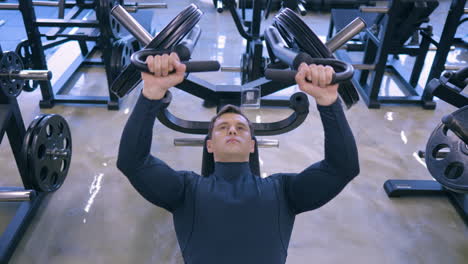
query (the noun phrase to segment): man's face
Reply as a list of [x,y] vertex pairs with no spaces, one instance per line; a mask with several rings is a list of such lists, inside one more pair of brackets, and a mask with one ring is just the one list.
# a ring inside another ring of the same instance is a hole
[[226,113],[217,118],[214,124],[211,139],[207,141],[207,149],[209,153],[213,153],[215,161],[220,162],[244,162],[249,161],[249,154],[254,152],[255,141],[251,137],[251,132],[247,120],[241,115],[233,113]]

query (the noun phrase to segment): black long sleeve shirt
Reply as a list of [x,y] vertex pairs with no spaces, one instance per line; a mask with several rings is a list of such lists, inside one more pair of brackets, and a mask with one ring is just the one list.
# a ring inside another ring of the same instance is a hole
[[290,238],[296,214],[319,208],[333,198],[359,173],[358,154],[353,135],[338,100],[330,106],[318,106],[325,133],[325,156],[323,160],[313,164],[300,173],[280,173],[264,178],[251,174],[248,162],[230,163],[216,162],[213,175],[203,177],[192,171],[176,171],[161,160],[150,154],[155,119],[157,114],[162,108],[161,100],[150,100],[141,95],[124,129],[120,144],[117,166],[128,178],[131,183],[142,196],[152,203],[167,210],[172,213],[177,237],[185,263],[194,264],[250,264],[270,264],[285,263]]

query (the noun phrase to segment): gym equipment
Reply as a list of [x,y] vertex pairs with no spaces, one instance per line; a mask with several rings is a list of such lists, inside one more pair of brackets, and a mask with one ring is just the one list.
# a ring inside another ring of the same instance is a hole
[[[214,85],[189,74],[182,83],[176,86],[178,88],[202,99],[216,103],[218,112],[221,107],[227,104],[242,105],[242,103],[257,97],[261,97],[275,92],[276,86],[270,86],[272,82],[264,78],[259,79],[242,85]],[[295,111],[290,116],[281,121],[269,123],[253,123],[257,135],[275,135],[284,133],[293,130],[303,122],[308,113],[308,103],[307,96],[302,93],[296,93],[289,98],[287,105]],[[165,108],[157,117],[161,123],[174,130],[185,133],[194,134],[207,134],[209,122],[191,121],[178,118],[171,113]],[[138,72],[135,76],[139,78],[133,81],[129,77],[121,78],[126,72],[125,70],[114,84],[112,90],[120,96],[127,94],[129,87],[133,86],[140,81],[140,76]],[[141,32],[133,32],[138,26],[126,27],[133,36],[146,35]],[[166,106],[170,103],[172,97],[168,92],[164,101]],[[117,12],[112,14],[120,20],[126,18]],[[181,18],[186,9],[175,18]],[[135,22],[128,21],[122,25],[130,24]],[[295,82],[295,80],[286,85],[292,86]],[[257,87],[261,87],[261,94],[258,92]],[[170,29],[172,21],[165,29]],[[187,8],[196,8],[194,4]],[[196,43],[196,41],[189,41],[189,43]],[[343,36],[349,36],[349,34],[343,34]],[[195,45],[191,45],[191,50]],[[125,10],[120,9],[123,13]],[[117,6],[112,12],[118,8]],[[137,72],[135,68],[133,71]]]
[[3,94],[14,97],[18,96],[21,92],[25,84],[25,80],[50,80],[52,76],[51,72],[47,71],[37,70],[22,70],[24,69],[21,58],[14,52],[4,52],[0,60],[0,83]]
[[[66,121],[58,115],[42,115],[40,125],[38,117],[33,121],[26,132],[17,99],[25,82],[32,79],[44,81],[51,79],[51,72],[46,70],[24,70],[20,56],[14,52],[3,52],[0,46],[0,145],[5,134],[7,134],[17,167],[24,187],[0,187],[0,202],[20,202],[19,206],[10,222],[0,237],[0,263],[8,263],[9,260],[40,205],[48,193],[57,190],[65,179],[71,159],[71,136]],[[67,147],[63,147],[59,142],[67,141]],[[62,160],[66,160],[66,164],[56,167]]]
[[[323,44],[315,34],[292,10],[286,8],[277,14],[275,18],[274,24],[265,30],[268,50],[273,61],[277,59],[290,67],[295,71],[301,62],[305,62],[309,64],[314,62],[311,58],[333,58],[332,51],[328,48],[336,49],[349,39],[360,32],[365,26],[365,22],[358,18],[354,20],[338,34],[326,44]],[[340,78],[339,93],[345,104],[349,108],[359,101],[359,97],[353,85],[349,82],[343,82],[346,78]],[[353,68],[349,65],[335,60],[321,60],[313,59],[318,63],[334,66],[335,72],[342,71],[346,69],[348,78],[352,77]],[[265,72],[267,79],[274,79],[278,81],[294,80],[294,71],[283,72],[269,69]]]
[[[231,104],[240,105],[242,93],[242,88],[249,88],[245,85],[242,87],[231,85],[213,85],[198,79],[191,74],[180,84],[176,87],[201,98],[216,102],[219,109],[226,104],[233,103]],[[293,129],[301,124],[305,119],[308,113],[308,103],[307,96],[301,93],[297,93],[290,97],[290,106],[295,112],[285,119],[281,121],[270,123],[253,123],[257,135],[274,135],[284,133]],[[169,91],[164,99],[166,108],[158,116],[159,121],[171,129],[185,133],[196,134],[207,134],[209,122],[191,121],[181,119],[173,115],[168,111],[167,107],[171,101],[172,97]],[[120,96],[128,93],[134,85],[131,85],[140,81],[140,75],[133,63],[121,74],[112,87],[113,91]],[[146,46],[149,47],[156,42],[164,42],[177,43],[181,37],[176,38],[170,34],[166,34],[171,41],[161,38],[161,33],[166,32],[170,32],[177,28],[183,31],[189,31],[191,27],[173,27],[174,24],[181,23],[187,19],[187,14],[196,12],[199,9],[193,4],[182,11],[168,26]],[[190,38],[184,41],[192,44],[188,49],[191,53],[196,41]],[[131,73],[139,78],[135,82],[129,81],[127,72]],[[121,9],[121,11],[112,13],[119,19],[126,19],[119,14],[126,11]],[[138,29],[140,27],[134,26],[126,29],[130,30]],[[168,46],[157,49],[167,49],[171,50],[171,46]],[[146,35],[136,32],[131,34],[136,35]],[[136,21],[129,22],[121,24],[137,23]],[[134,70],[127,70],[132,66]],[[172,49],[177,52],[177,47]],[[184,56],[190,57],[190,53]],[[247,85],[255,85],[253,82]],[[181,58],[182,62],[187,59]]]
[[[224,7],[229,10],[237,28],[240,34],[247,42],[245,51],[242,55],[240,63],[240,67],[222,67],[220,71],[238,71],[241,75],[241,84],[253,81],[263,77],[264,73],[263,72],[267,64],[269,63],[268,58],[263,58],[263,37],[260,33],[263,5],[261,0],[254,0],[250,9],[246,8],[245,1],[239,1],[242,5],[240,14],[235,0],[224,0],[223,3]],[[246,12],[247,9],[250,12]]]
[[[337,58],[351,63],[350,53],[355,51],[364,52],[362,67],[355,67],[356,73],[352,81],[369,108],[379,108],[382,103],[401,104],[417,104],[426,109],[435,109],[435,104],[430,98],[423,96],[423,90],[418,84],[422,68],[430,45],[433,41],[432,36],[432,29],[430,25],[425,26],[421,24],[429,22],[429,16],[438,5],[438,1],[414,1],[394,0],[384,7],[362,7],[358,10],[338,9],[333,9],[328,37],[332,36],[334,27],[339,30],[350,21],[357,17],[362,17],[366,22],[369,28],[358,38],[354,39],[354,43],[348,43],[345,49],[337,50],[335,54]],[[396,80],[403,96],[387,95],[381,89],[381,82],[386,71]],[[416,57],[413,69],[407,81],[407,71],[403,70],[398,55],[405,54]],[[389,60],[389,55],[395,55]],[[419,42],[419,34],[422,38]]]
[[72,146],[71,134],[66,120],[62,117],[58,115],[42,115],[37,117],[30,125],[24,138],[23,147],[23,156],[29,176],[36,190],[44,192],[51,192],[57,190],[63,183],[67,174],[71,160]]
[[[468,18],[463,18],[463,15],[468,13],[466,8],[463,7],[466,5],[466,0],[452,0],[449,11],[447,15],[443,30],[439,41],[432,40],[432,42],[437,48],[437,50],[428,77],[428,82],[431,80],[436,78],[441,75],[443,71],[449,68],[445,65],[448,54],[455,40],[455,35],[459,26],[468,20]],[[423,94],[423,98],[427,101],[432,100],[431,91],[425,90]],[[453,68],[450,70],[459,70]]]
[[[192,43],[196,43],[201,32],[200,29],[195,27],[199,20],[201,19],[202,13],[195,4],[191,4],[182,11],[155,37],[149,42],[145,36],[148,36],[143,27],[139,26],[137,20],[129,20],[129,16],[123,7],[117,6],[112,9],[111,13],[117,20],[122,21],[124,26],[127,26],[127,30],[135,33],[134,35],[141,41],[145,41],[145,49],[155,49],[160,50],[175,51],[178,49],[176,45],[183,40],[186,35],[188,35],[188,41]],[[141,80],[141,75],[133,64],[127,66],[115,80],[110,88],[118,97],[123,97],[135,88]],[[189,59],[190,54],[179,54],[179,57],[183,62]],[[188,34],[193,30],[198,34]]]
[[[384,184],[384,189],[389,197],[394,197],[418,195],[447,195],[451,202],[465,222],[468,226],[468,205],[466,201],[468,193],[468,102],[465,95],[460,93],[468,84],[468,67],[454,73],[447,74],[441,78],[441,83],[435,79],[431,80],[428,85],[434,87],[426,87],[426,91],[438,91],[438,94],[451,96],[442,96],[441,99],[460,108],[456,111],[443,117],[441,122],[433,131],[427,143],[425,152],[420,151],[419,156],[425,159],[428,170],[437,181],[427,180],[387,180]],[[454,86],[459,90],[458,94],[452,90]],[[462,102],[460,98],[465,98],[464,105],[459,102]]]
[[[25,91],[32,91],[39,87],[41,88],[42,98],[39,104],[41,108],[50,108],[59,103],[107,104],[109,110],[115,110],[119,108],[118,97],[109,91],[109,96],[79,96],[67,95],[62,93],[67,83],[79,68],[89,66],[104,66],[109,88],[113,80],[129,61],[129,55],[134,50],[139,50],[138,41],[124,36],[129,33],[110,15],[111,8],[117,4],[123,5],[128,11],[135,12],[140,9],[165,8],[167,4],[161,3],[132,3],[124,4],[124,0],[102,0],[90,1],[80,0],[72,2],[61,1],[43,1],[21,0],[17,3],[0,3],[0,9],[21,11],[28,39],[20,43],[16,50],[23,60],[24,65],[31,69],[47,69],[47,64],[45,56],[45,50],[58,46],[70,41],[77,41],[81,54],[69,55],[69,64],[65,71],[51,81],[33,81],[25,85]],[[48,6],[58,8],[58,18],[41,19],[36,17],[34,6]],[[152,14],[148,12],[141,15],[140,19],[150,24]],[[101,60],[93,59],[93,55],[98,51],[102,52]],[[56,64],[56,58],[52,56],[53,61],[49,61],[49,65]],[[44,28],[49,28],[48,32],[39,32]],[[47,42],[43,43],[41,38],[46,37]]]

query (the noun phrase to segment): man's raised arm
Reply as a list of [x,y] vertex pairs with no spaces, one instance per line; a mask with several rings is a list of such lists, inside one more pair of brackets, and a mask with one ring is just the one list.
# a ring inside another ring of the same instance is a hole
[[177,72],[168,77],[168,72],[174,70],[174,66],[168,67],[171,62],[170,58],[166,55],[155,58],[149,55],[147,61],[149,69],[153,72],[158,71],[154,75],[146,73],[142,73],[144,84],[143,91],[138,100],[125,126],[120,143],[117,166],[128,178],[137,191],[149,201],[172,212],[179,205],[183,202],[184,195],[185,179],[188,173],[175,171],[162,161],[150,154],[153,134],[153,128],[157,113],[162,110],[163,97],[167,90],[181,81],[184,75],[185,67],[177,64],[178,58],[174,58],[173,63],[179,68],[175,67]]
[[[322,67],[301,65],[302,67],[296,77],[301,90],[315,97],[320,114],[324,130],[325,142],[325,156],[323,160],[312,165],[307,168],[302,172],[296,175],[287,175],[285,178],[285,192],[292,212],[296,214],[306,211],[315,209],[325,204],[337,195],[346,185],[350,181],[359,174],[359,165],[357,147],[351,130],[345,116],[337,95],[338,85],[326,85],[330,82],[332,69],[328,67]],[[314,80],[318,80],[315,84],[306,83],[305,80]]]

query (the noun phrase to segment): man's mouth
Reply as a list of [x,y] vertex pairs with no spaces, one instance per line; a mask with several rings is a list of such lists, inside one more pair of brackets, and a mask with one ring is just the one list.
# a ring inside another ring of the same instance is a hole
[[227,140],[227,143],[239,143],[239,141],[235,139],[231,139]]

